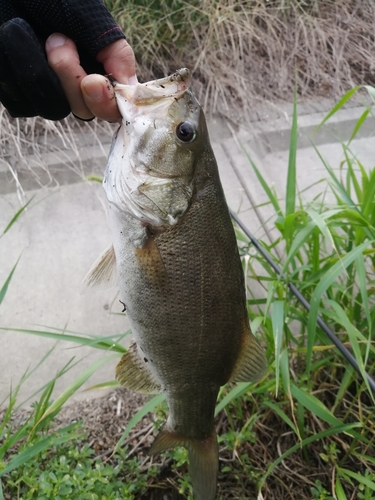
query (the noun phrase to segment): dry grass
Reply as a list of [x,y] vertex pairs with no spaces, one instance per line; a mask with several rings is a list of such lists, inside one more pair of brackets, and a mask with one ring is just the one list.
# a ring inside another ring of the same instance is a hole
[[195,87],[206,108],[220,111],[236,104],[245,109],[254,106],[254,102],[265,100],[291,100],[296,79],[300,96],[337,97],[354,85],[375,82],[375,56],[374,45],[375,3],[371,0],[313,0],[309,1],[275,0],[247,0],[240,2],[233,0],[210,1],[206,0],[188,2],[181,0],[137,1],[107,0],[108,5],[123,28],[135,50],[139,64],[139,73],[145,79],[159,76],[182,66],[191,67],[195,73]]
[[[21,204],[25,203],[26,199],[24,189],[34,189],[40,187],[56,187],[59,183],[59,177],[63,179],[71,179],[68,169],[80,180],[88,174],[95,173],[91,169],[92,160],[86,162],[84,150],[90,151],[92,157],[95,146],[97,152],[101,154],[100,171],[104,168],[108,147],[103,147],[103,142],[109,143],[116,127],[108,123],[96,120],[89,123],[81,123],[71,116],[61,121],[51,121],[38,117],[18,119],[11,118],[5,109],[0,104],[0,122],[1,126],[0,143],[0,183],[6,180],[0,187],[0,195],[12,191],[17,191]],[[60,175],[54,175],[60,171]]]
[[[291,101],[296,78],[300,97],[337,97],[354,85],[375,82],[375,2],[370,0],[245,0],[240,2],[233,0],[152,0],[106,0],[107,5],[123,28],[137,55],[139,78],[144,81],[173,72],[176,68],[187,66],[194,71],[194,88],[206,110],[216,111],[241,121],[261,102]],[[84,174],[81,156],[82,132],[91,137],[91,144],[100,146],[103,136],[108,137],[113,129],[107,124],[95,121],[91,124],[82,124],[70,118],[57,122],[51,122],[40,118],[12,119],[0,104],[0,171],[7,172],[7,177],[13,180],[22,198],[22,184],[18,177],[18,171],[29,172],[35,185],[52,186],[57,183],[50,172],[51,155],[58,155],[60,163],[66,165],[82,178]]]

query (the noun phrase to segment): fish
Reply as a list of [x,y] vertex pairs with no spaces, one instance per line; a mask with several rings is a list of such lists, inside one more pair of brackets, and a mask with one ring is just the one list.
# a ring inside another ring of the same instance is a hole
[[167,77],[131,86],[115,82],[114,89],[122,121],[114,137],[102,183],[108,200],[108,211],[113,243],[96,262],[85,281],[88,286],[99,282],[112,283],[116,275],[122,301],[135,339],[116,367],[116,379],[123,386],[139,392],[165,395],[169,411],[167,422],[155,439],[149,452],[153,455],[178,446],[187,448],[190,474],[195,498],[199,500],[213,500],[216,496],[219,461],[219,452],[214,423],[215,406],[220,387],[229,382],[253,382],[263,377],[267,369],[265,352],[251,331],[247,312],[244,276],[234,231],[212,148],[203,111],[191,88],[190,71],[184,68]]

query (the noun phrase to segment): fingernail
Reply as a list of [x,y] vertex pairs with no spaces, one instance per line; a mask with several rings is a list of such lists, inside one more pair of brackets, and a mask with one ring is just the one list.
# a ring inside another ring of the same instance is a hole
[[91,99],[95,100],[99,100],[103,95],[103,89],[102,85],[95,82],[86,82],[88,83],[83,82],[82,84],[85,94]]
[[136,85],[138,82],[137,76],[135,75],[131,77],[128,80],[128,84],[131,85]]
[[46,46],[50,49],[51,49],[62,46],[66,43],[67,39],[67,37],[63,35],[58,33],[53,33],[55,34],[50,35],[46,41]]

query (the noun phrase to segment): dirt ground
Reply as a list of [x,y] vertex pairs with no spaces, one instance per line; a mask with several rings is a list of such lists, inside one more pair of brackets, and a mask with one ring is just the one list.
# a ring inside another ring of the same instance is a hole
[[[218,496],[230,500],[256,499],[258,494],[256,481],[266,471],[268,466],[287,449],[296,444],[295,437],[288,427],[277,416],[273,411],[265,412],[264,418],[256,424],[253,439],[240,441],[234,448],[220,446],[220,469],[218,483]],[[112,460],[111,456],[117,443],[131,418],[146,400],[144,396],[122,388],[111,392],[100,398],[85,400],[65,407],[56,418],[56,424],[60,427],[82,420],[87,436],[84,440],[104,462]],[[147,452],[155,436],[153,416],[149,414],[135,427],[122,445],[128,447],[128,457],[136,456],[142,464],[141,469],[147,470],[153,464],[158,466],[159,472],[154,479],[150,479],[147,491],[141,496],[139,500],[177,500],[187,498],[178,493],[178,480],[186,470],[186,465],[176,468],[167,454],[148,458]],[[325,485],[330,474],[329,468],[319,455],[322,450],[318,448],[309,453],[309,464],[299,450],[282,463],[268,479],[266,485],[262,490],[263,500],[278,500],[282,499],[299,500],[311,497],[311,487],[315,485],[316,479],[320,479]],[[223,410],[216,418],[216,430],[219,435],[227,431],[229,427],[227,416]],[[236,426],[239,433],[243,422],[251,416],[252,408],[245,400],[243,407],[243,420],[231,424]],[[253,475],[248,473],[253,470]]]

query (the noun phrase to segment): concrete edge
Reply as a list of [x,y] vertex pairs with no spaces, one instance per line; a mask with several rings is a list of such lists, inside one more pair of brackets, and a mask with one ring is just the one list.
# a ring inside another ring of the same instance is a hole
[[[18,180],[24,191],[45,187],[49,187],[69,184],[81,181],[89,174],[102,175],[106,162],[106,156],[102,150],[109,150],[111,142],[110,136],[105,136],[101,146],[84,145],[79,150],[79,158],[74,151],[64,149],[59,153],[55,151],[38,156],[32,155],[28,156],[28,165],[17,169]],[[304,148],[309,147],[313,144],[317,146],[339,140],[348,141],[358,121],[367,107],[362,106],[354,108],[339,110],[316,133],[315,131],[327,114],[322,112],[298,116],[298,148]],[[284,118],[280,118],[267,122],[255,122],[252,130],[239,126],[236,132],[236,138],[245,150],[251,151],[259,159],[268,154],[289,149],[292,118],[286,114]],[[8,194],[17,190],[17,185],[13,176],[9,169],[2,168],[0,172],[0,195]],[[223,143],[223,131],[227,129],[225,140],[232,140],[230,131],[225,119],[208,121],[208,128],[219,127],[219,133],[212,134],[212,143]],[[375,131],[375,121],[370,117],[363,124],[356,137],[360,138],[367,137]],[[87,144],[82,133],[83,144]]]
[[[309,115],[298,116],[298,148],[301,149],[309,147],[313,145],[317,146],[339,141],[345,142],[349,140],[356,126],[358,121],[367,108],[362,106],[354,108],[337,111],[319,130],[316,130],[328,113],[316,113]],[[289,149],[292,123],[292,117],[288,116],[284,118],[275,120],[271,123],[258,123],[249,138],[249,131],[239,130],[237,136],[238,141],[247,149],[250,149],[260,159],[266,155]],[[375,120],[369,116],[363,123],[356,136],[357,139],[363,138],[367,137],[375,132]]]

